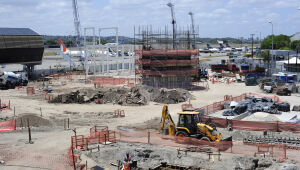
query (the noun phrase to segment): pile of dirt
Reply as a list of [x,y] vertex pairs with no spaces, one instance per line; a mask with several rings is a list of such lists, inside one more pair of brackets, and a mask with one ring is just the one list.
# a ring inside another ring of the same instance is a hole
[[141,86],[136,86],[129,89],[122,87],[107,87],[100,89],[83,89],[72,92],[67,94],[63,94],[59,95],[49,102],[52,103],[88,103],[92,102],[96,99],[100,99],[101,103],[105,104],[110,103],[122,105],[130,105],[128,106],[137,105],[146,105],[150,101],[166,104],[172,104],[184,102],[192,95],[188,91],[181,89],[175,89],[171,90],[163,89],[157,89],[147,86],[143,86],[139,85]]
[[48,120],[37,115],[31,114],[25,114],[18,116],[18,118],[16,120],[16,126],[19,127],[26,127],[28,126],[28,122],[29,120],[29,124],[32,128],[32,126],[35,127],[48,126],[52,126],[52,123]]

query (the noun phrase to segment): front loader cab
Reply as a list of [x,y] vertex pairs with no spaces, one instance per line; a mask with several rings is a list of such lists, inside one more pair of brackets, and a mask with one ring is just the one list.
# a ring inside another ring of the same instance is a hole
[[193,135],[197,133],[197,123],[199,123],[199,112],[179,112],[179,117],[176,129],[176,136],[188,136]]

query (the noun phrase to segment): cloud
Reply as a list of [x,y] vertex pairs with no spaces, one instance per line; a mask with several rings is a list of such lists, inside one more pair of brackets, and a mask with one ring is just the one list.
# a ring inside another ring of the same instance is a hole
[[[171,28],[171,20],[170,9],[165,5],[170,1],[175,4],[175,14],[178,27],[187,27],[191,22],[188,13],[190,11],[194,12],[195,23],[200,29],[200,34],[202,37],[213,36],[219,36],[224,37],[229,36],[240,37],[249,35],[253,28],[267,34],[265,27],[268,25],[267,20],[272,19],[276,24],[277,32],[289,34],[299,31],[300,26],[298,22],[300,18],[300,12],[296,10],[299,5],[299,0],[208,0],[133,0],[78,0],[79,8],[79,12],[82,28],[92,26],[96,28],[118,26],[120,35],[133,36],[133,26],[146,25],[152,25],[153,28],[163,28],[167,25]],[[72,5],[72,0],[0,0],[0,22],[2,27],[29,27],[43,34],[62,35],[74,34],[74,29]],[[288,29],[286,25],[292,25]]]

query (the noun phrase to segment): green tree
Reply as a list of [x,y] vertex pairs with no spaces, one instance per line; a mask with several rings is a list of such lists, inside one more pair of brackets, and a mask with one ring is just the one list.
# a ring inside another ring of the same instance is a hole
[[[288,49],[290,46],[290,37],[286,35],[281,34],[276,36],[274,34],[273,45],[274,45],[273,48],[276,49]],[[267,37],[262,41],[262,48],[265,49],[272,49],[272,37],[271,35]]]
[[269,50],[266,50],[262,51],[259,55],[260,58],[263,58],[264,62],[268,62],[269,63],[271,59],[271,58],[269,54]]
[[71,40],[66,40],[63,42],[67,47],[71,47],[75,45],[75,42]]
[[48,39],[50,40],[47,40],[43,43],[46,45],[52,46],[56,46],[59,45],[58,41],[53,39]]
[[296,50],[297,48],[300,49],[300,40],[294,40],[296,41],[292,41],[291,44],[291,49]]

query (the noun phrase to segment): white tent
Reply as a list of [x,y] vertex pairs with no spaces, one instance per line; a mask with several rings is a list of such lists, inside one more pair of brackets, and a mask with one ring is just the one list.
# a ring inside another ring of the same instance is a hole
[[298,57],[294,57],[289,60],[284,61],[285,64],[289,64],[287,63],[292,64],[297,64],[295,63],[300,64],[300,59],[296,58]]

